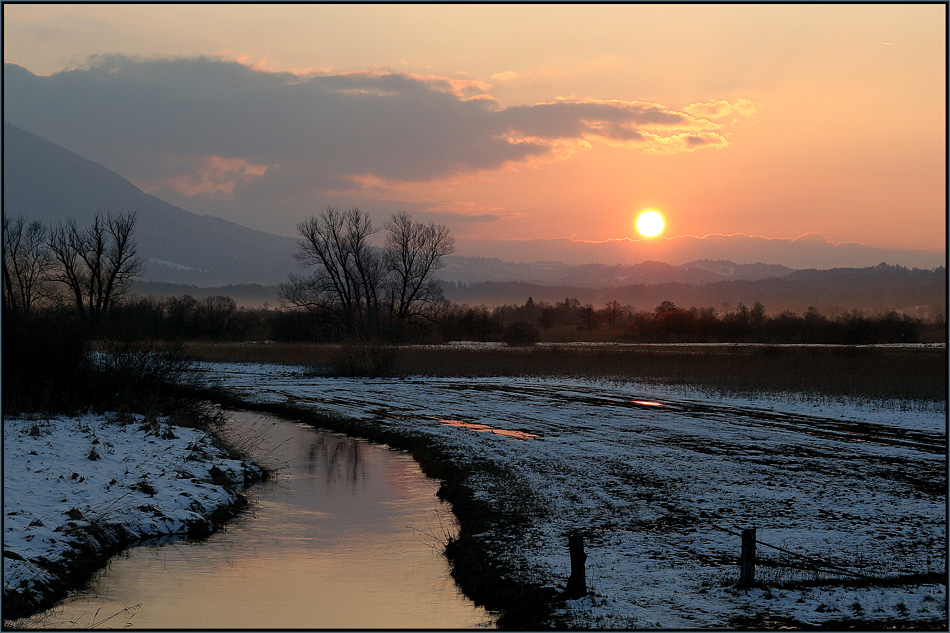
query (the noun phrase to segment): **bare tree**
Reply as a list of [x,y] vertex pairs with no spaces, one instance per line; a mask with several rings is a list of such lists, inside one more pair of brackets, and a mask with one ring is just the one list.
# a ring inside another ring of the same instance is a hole
[[424,315],[424,307],[434,305],[441,297],[440,289],[432,278],[432,273],[442,267],[442,258],[454,250],[454,242],[446,227],[440,225],[413,223],[407,213],[395,213],[385,227],[389,232],[384,249],[373,247],[369,240],[377,231],[367,214],[355,208],[342,212],[330,206],[326,211],[299,224],[297,228],[302,239],[295,257],[304,268],[313,268],[310,277],[291,276],[290,283],[281,287],[282,300],[322,315],[338,326],[346,336],[362,337],[379,335],[387,321],[396,326]]
[[3,218],[3,258],[2,262],[3,302],[4,308],[16,313],[28,313],[40,301],[51,296],[55,293],[46,278],[54,264],[54,259],[47,246],[47,228],[37,220],[27,222],[25,218],[19,217],[15,219]]
[[386,226],[389,232],[386,245],[387,249],[386,256],[390,282],[388,290],[391,316],[398,325],[426,315],[424,309],[442,301],[442,289],[432,275],[444,266],[443,258],[454,251],[454,240],[445,225],[414,223],[406,212],[398,212],[393,215]]
[[313,274],[308,277],[291,276],[290,283],[282,286],[280,294],[284,300],[329,318],[348,336],[361,336],[378,324],[379,312],[379,293],[383,269],[381,256],[369,243],[369,239],[376,231],[368,215],[356,208],[341,212],[332,206],[318,217],[312,217],[298,224],[297,229],[302,238],[294,256],[304,268],[314,268]]
[[80,227],[73,219],[58,225],[50,233],[47,244],[57,264],[49,279],[64,284],[71,295],[78,312],[96,319],[109,310],[127,291],[132,279],[141,271],[141,262],[137,256],[137,246],[133,238],[133,233],[136,217],[134,213],[115,215],[109,214],[103,219],[98,213],[89,227]]
[[608,331],[613,330],[619,320],[628,310],[617,301],[616,300],[612,300],[607,303],[603,311],[604,319]]

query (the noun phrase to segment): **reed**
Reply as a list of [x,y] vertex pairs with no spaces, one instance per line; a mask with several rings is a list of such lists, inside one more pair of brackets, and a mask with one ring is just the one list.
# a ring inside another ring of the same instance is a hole
[[[609,379],[696,386],[730,393],[797,392],[819,396],[864,399],[895,399],[938,402],[947,400],[947,348],[829,346],[723,345],[701,346],[671,345],[639,345],[631,346],[591,345],[518,347],[408,346],[389,348],[398,355],[399,374],[448,377],[545,376]],[[281,343],[194,343],[186,345],[186,351],[198,359],[215,361],[268,362],[313,366],[315,373],[332,374],[338,345]]]
[[262,362],[301,365],[329,365],[342,347],[338,344],[314,343],[279,342],[190,342],[183,345],[185,352],[194,358],[206,361],[243,362]]

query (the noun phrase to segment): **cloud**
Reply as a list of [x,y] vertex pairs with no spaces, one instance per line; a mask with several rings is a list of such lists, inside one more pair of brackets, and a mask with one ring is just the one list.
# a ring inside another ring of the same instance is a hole
[[761,110],[762,106],[747,99],[740,99],[733,103],[723,100],[712,102],[692,104],[684,108],[684,112],[696,117],[700,117],[710,119],[719,119],[731,116],[753,116]]
[[504,71],[504,72],[492,74],[490,78],[494,81],[498,83],[503,83],[512,81],[518,78],[520,76],[513,71]]
[[693,151],[703,147],[725,147],[728,143],[727,139],[720,134],[709,132],[702,132],[694,133],[684,132],[673,135],[661,136],[649,134],[645,135],[645,150],[650,153],[659,154],[670,154]]
[[[715,117],[754,111],[746,102],[695,104],[679,111],[655,103],[574,98],[503,108],[489,95],[490,84],[477,80],[374,69],[355,72],[274,72],[265,62],[229,52],[223,57],[169,57],[135,58],[117,55],[91,57],[83,67],[42,77],[14,65],[4,66],[4,113],[9,121],[114,169],[137,184],[175,196],[174,203],[222,197],[248,209],[263,202],[301,207],[326,204],[329,191],[352,191],[354,184],[418,183],[548,159],[557,160],[601,143],[626,146],[653,153],[687,152],[727,146]],[[491,78],[497,82],[513,78],[507,71]]]
[[247,183],[266,174],[268,166],[250,164],[247,160],[239,158],[229,158],[215,155],[194,157],[188,156],[183,157],[166,155],[165,161],[180,165],[183,172],[175,176],[166,178],[159,178],[150,183],[146,182],[142,183],[142,189],[149,193],[168,186],[186,196],[206,196],[224,198],[233,198],[236,186],[241,183]]

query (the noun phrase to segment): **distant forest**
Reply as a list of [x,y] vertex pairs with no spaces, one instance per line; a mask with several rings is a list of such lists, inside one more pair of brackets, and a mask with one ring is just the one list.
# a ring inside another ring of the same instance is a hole
[[[557,302],[536,301],[531,297],[523,303],[492,307],[445,304],[432,323],[405,332],[403,342],[434,343],[457,340],[506,342],[510,345],[530,345],[540,341],[606,341],[662,343],[769,343],[856,344],[945,342],[946,318],[925,319],[895,312],[870,314],[854,309],[837,315],[826,315],[812,307],[800,314],[790,311],[772,312],[760,301],[749,305],[740,302],[734,309],[724,313],[711,307],[682,307],[666,299],[651,310],[639,310],[613,300],[600,307],[582,303],[577,297],[567,297]],[[253,340],[339,342],[339,333],[304,311],[275,308],[239,308],[231,297],[213,296],[199,300],[187,295],[178,297],[132,299],[112,309],[102,330],[107,338],[127,338],[242,341]]]
[[[440,343],[450,341],[494,341],[526,347],[538,342],[599,341],[646,343],[904,344],[946,342],[946,269],[921,270],[883,264],[873,268],[794,272],[779,278],[694,284],[674,283],[590,289],[510,283],[426,285],[425,304],[416,317],[392,321],[400,326],[349,330],[328,310],[306,309],[312,302],[300,301],[301,309],[281,305],[239,306],[234,297],[211,293],[199,298],[187,293],[190,287],[174,287],[183,294],[162,297],[133,291],[133,281],[142,267],[132,238],[135,214],[98,216],[86,227],[70,221],[49,227],[37,222],[4,218],[3,299],[3,405],[10,410],[59,410],[114,406],[119,393],[126,407],[144,406],[137,394],[146,393],[170,403],[186,379],[187,359],[177,349],[183,341],[244,341],[341,342],[348,336],[375,343]],[[382,307],[390,293],[399,285],[388,285],[376,294]],[[234,286],[233,291],[268,292],[264,286]],[[491,306],[476,300],[488,296],[503,304]],[[805,309],[790,309],[797,302],[809,302]],[[111,351],[104,355],[90,355],[91,350]],[[405,227],[416,227],[405,217]]]
[[[726,280],[703,283],[669,282],[609,286],[489,281],[472,283],[440,282],[445,298],[454,304],[492,307],[524,303],[530,296],[535,301],[555,303],[567,297],[577,298],[581,303],[600,307],[614,300],[637,310],[650,310],[664,301],[671,301],[682,307],[710,306],[722,314],[734,310],[740,303],[751,304],[759,301],[773,313],[788,311],[802,313],[812,306],[825,315],[836,316],[855,309],[873,315],[894,311],[929,320],[938,319],[945,314],[947,280],[945,267],[927,270],[882,264],[875,267],[793,271],[786,275],[756,280]],[[200,300],[212,296],[230,296],[239,306],[266,307],[279,305],[278,287],[254,284],[207,287],[135,280],[131,291],[140,296],[167,297],[189,295]]]
[[[416,343],[468,340],[527,345],[540,341],[581,341],[749,343],[829,343],[848,344],[945,342],[947,269],[922,270],[884,264],[863,269],[801,270],[768,279],[723,281],[699,284],[665,283],[589,288],[520,283],[487,282],[468,285],[432,280],[430,274],[453,245],[445,227],[415,223],[405,214],[393,214],[387,252],[365,248],[319,259],[323,261],[356,261],[362,265],[298,280],[275,294],[287,300],[273,306],[241,307],[232,295],[214,294],[197,297],[187,292],[195,287],[152,284],[149,290],[175,290],[178,294],[163,297],[132,290],[142,265],[133,237],[136,214],[104,215],[85,227],[71,221],[50,226],[31,220],[4,218],[3,296],[5,350],[21,345],[26,356],[40,343],[28,343],[30,332],[48,343],[54,334],[74,330],[81,339],[125,341],[254,340],[337,342],[347,338]],[[342,212],[331,208],[312,221],[313,229],[347,237],[357,227],[370,236],[371,220],[356,208]],[[324,240],[315,232],[307,256],[354,239]],[[235,286],[224,289],[257,294],[269,292],[265,286]],[[376,287],[356,275],[365,269],[378,275]],[[344,285],[328,285],[333,272],[343,275]],[[343,288],[338,295],[326,289]]]
[[[947,269],[922,270],[884,264],[871,268],[795,271],[782,277],[752,281],[725,281],[703,284],[670,283],[634,285],[610,288],[583,288],[508,282],[488,282],[465,285],[441,282],[447,301],[433,313],[434,321],[403,333],[405,342],[438,342],[454,340],[503,341],[516,346],[541,341],[828,343],[847,344],[945,342]],[[113,336],[229,340],[335,341],[340,335],[311,315],[278,307],[276,288],[264,286],[234,286],[211,289],[145,282],[135,287],[140,296],[127,300],[111,312],[108,329]],[[258,307],[238,307],[241,300]]]
[[896,311],[921,318],[936,319],[945,314],[947,284],[946,267],[940,267],[933,270],[913,269],[883,263],[875,267],[822,270],[798,270],[782,276],[756,280],[728,280],[699,284],[677,282],[604,287],[586,287],[532,284],[515,282],[490,282],[470,284],[442,283],[446,297],[455,303],[497,305],[524,302],[529,295],[536,301],[556,302],[567,296],[577,298],[583,303],[598,306],[614,301],[642,310],[648,310],[667,300],[684,307],[711,306],[723,314],[734,309],[741,303],[763,303],[773,314],[788,310],[800,313],[812,307],[827,315],[836,316],[855,309],[870,314],[878,314]]

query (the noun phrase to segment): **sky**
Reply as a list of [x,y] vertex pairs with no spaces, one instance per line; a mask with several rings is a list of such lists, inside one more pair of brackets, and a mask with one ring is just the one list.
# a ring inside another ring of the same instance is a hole
[[[118,172],[144,190],[192,212],[214,215],[275,234],[294,235],[296,223],[330,206],[362,208],[382,224],[392,211],[408,210],[416,220],[448,224],[460,254],[512,255],[565,242],[630,247],[631,262],[660,258],[677,243],[729,236],[864,244],[879,249],[946,251],[946,6],[942,4],[739,4],[457,5],[4,4],[4,118]],[[635,217],[650,207],[665,218],[665,232],[651,240],[636,233]]]

